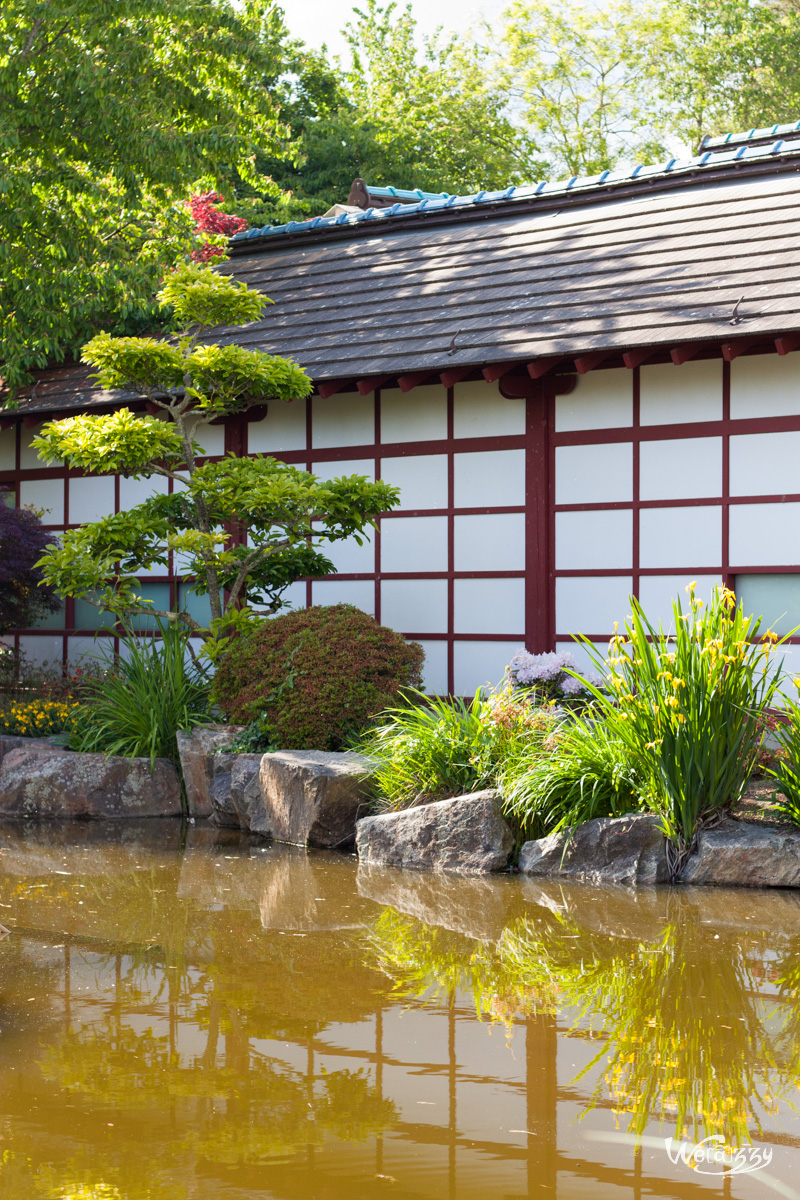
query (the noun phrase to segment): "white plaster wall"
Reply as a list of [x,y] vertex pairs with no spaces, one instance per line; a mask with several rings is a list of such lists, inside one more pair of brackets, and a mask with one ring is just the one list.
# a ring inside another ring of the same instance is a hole
[[630,501],[632,497],[633,463],[632,445],[628,442],[591,445],[565,446],[557,447],[555,452],[556,504],[574,504]]
[[628,576],[615,576],[603,577],[589,576],[585,577],[561,577],[556,579],[556,629],[561,634],[585,633],[592,634],[612,630],[615,621],[621,622],[630,610],[629,597],[632,590],[632,578]]
[[414,441],[441,440],[447,438],[447,390],[440,385],[414,387],[408,394],[396,389],[382,390],[380,399],[381,411],[381,442],[385,444]]
[[458,641],[454,642],[454,691],[456,695],[473,695],[479,687],[491,687],[499,684],[502,680],[506,666],[516,651],[520,649],[520,641]]
[[[578,670],[588,677],[593,677],[599,673],[598,669],[593,663],[587,650],[582,644],[569,640],[556,642],[556,652],[561,653],[569,653],[577,664]],[[607,656],[608,644],[608,639],[591,643],[604,661]]]
[[481,381],[458,383],[454,389],[454,437],[459,438],[522,435],[525,431],[525,399],[506,399],[500,393],[498,384]]
[[423,666],[423,690],[432,695],[442,695],[448,692],[448,675],[447,664],[448,660],[447,645],[445,641],[419,641],[425,653],[425,660]]
[[720,496],[722,489],[722,439],[715,437],[659,440],[661,441],[643,441],[640,446],[640,500],[677,499]]
[[730,437],[730,494],[741,496],[789,494],[800,494],[800,431],[737,435]]
[[447,517],[393,517],[383,519],[381,523],[381,568],[383,573],[401,573],[440,572],[447,569]]
[[64,479],[37,479],[33,480],[21,481],[19,487],[19,503],[21,507],[32,506],[38,509],[44,509],[43,523],[47,525],[63,525],[64,519]]
[[454,455],[454,503],[457,508],[520,506],[525,505],[525,451],[521,449],[459,453]]
[[353,459],[317,462],[312,464],[312,472],[319,480],[328,481],[356,474],[364,476],[370,481],[374,481],[375,469],[375,461],[371,459]]
[[640,566],[648,568],[701,567],[720,567],[722,552],[722,508],[717,506],[676,507],[645,509],[640,511]]
[[286,606],[278,611],[278,613],[270,613],[265,609],[253,603],[253,608],[268,617],[276,616],[291,610],[304,609],[306,606],[306,583],[303,581],[296,581],[290,585],[282,594],[281,598],[284,602]]
[[316,396],[312,398],[312,445],[315,449],[373,444],[375,439],[374,392],[362,397],[357,393],[337,394],[326,399]]
[[[45,469],[45,464],[39,459],[38,455],[31,445],[32,441],[41,431],[44,422],[41,422],[30,428],[23,426],[20,432],[20,466],[22,470],[35,469]],[[60,465],[54,462],[51,466]]]
[[13,427],[8,429],[0,431],[0,470],[7,471],[13,471],[16,467],[16,429]]
[[225,425],[206,425],[199,427],[195,435],[195,439],[208,457],[225,455]]
[[431,509],[446,508],[448,497],[447,454],[425,456],[391,457],[381,459],[380,470],[381,479],[386,483],[401,488],[400,509]]
[[448,612],[448,585],[446,579],[415,580],[382,580],[381,585],[381,623],[401,632],[416,633],[446,633]]
[[768,627],[783,636],[800,626],[800,574],[737,575],[735,582],[736,597],[743,602],[745,615],[752,615],[763,617],[762,634]]
[[800,562],[800,502],[730,505],[730,529],[729,558],[732,565],[738,567],[761,565],[793,565]]
[[632,564],[632,514],[630,510],[602,510],[585,512],[557,512],[555,519],[556,541],[556,566],[558,570],[605,569],[630,569]]
[[631,426],[633,417],[633,372],[623,369],[596,370],[578,378],[575,389],[570,395],[555,397],[555,428],[557,432],[591,429],[625,427]]
[[672,601],[679,598],[684,613],[689,610],[688,594],[685,589],[690,582],[696,581],[695,595],[707,605],[710,601],[714,587],[723,581],[720,575],[705,575],[672,574],[674,575],[641,576],[639,584],[639,600],[649,621],[657,627],[660,623],[666,629],[673,627]]
[[333,605],[341,603],[352,604],[370,615],[374,615],[375,588],[373,581],[324,579],[320,581],[314,581],[312,585],[312,604],[317,605]]
[[267,416],[261,420],[247,424],[247,446],[249,452],[261,454],[306,449],[306,424],[307,400],[295,400],[288,403],[278,400],[269,401]]
[[466,515],[454,517],[454,570],[459,571],[496,571],[523,570],[525,565],[525,514],[514,514]]
[[69,524],[83,524],[113,514],[115,503],[115,476],[90,476],[83,478],[72,478],[68,480],[69,498]]
[[795,352],[785,356],[767,354],[736,358],[731,365],[731,419],[744,419],[771,416],[788,416],[800,414],[800,354]]
[[655,425],[720,420],[722,416],[722,360],[691,361],[678,366],[674,364],[645,365],[640,368],[640,425]]
[[155,495],[164,495],[168,493],[168,479],[158,476],[152,476],[148,478],[137,479],[120,477],[120,511],[126,511],[140,504]]
[[[337,571],[344,574],[371,573],[375,571],[375,556],[374,531],[366,530],[363,539],[363,543],[360,547],[354,536],[335,542],[322,542],[319,546],[320,551],[333,563]],[[368,537],[372,532],[373,541]]]
[[459,633],[515,634],[522,637],[525,629],[525,579],[455,579],[454,584],[454,632]]
[[109,639],[102,639],[84,636],[74,636],[68,638],[67,649],[68,662],[73,666],[79,664],[82,660],[103,658],[109,653],[113,651],[113,641]]
[[43,635],[22,635],[19,639],[20,648],[24,653],[30,664],[40,664],[47,663],[51,666],[62,663],[63,641],[61,636]]

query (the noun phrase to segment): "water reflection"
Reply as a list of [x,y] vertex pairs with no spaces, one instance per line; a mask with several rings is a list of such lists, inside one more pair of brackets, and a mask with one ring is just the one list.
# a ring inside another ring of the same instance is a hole
[[[638,894],[591,888],[542,886],[516,878],[462,880],[356,866],[352,859],[247,843],[238,833],[187,832],[167,821],[123,828],[50,826],[0,834],[0,920],[14,931],[0,946],[0,1197],[18,1200],[179,1200],[374,1197],[550,1197],[719,1194],[720,1181],[698,1179],[662,1154],[587,1139],[616,1129],[697,1137],[718,1131],[737,1144],[752,1138],[777,1146],[773,1173],[790,1182],[800,1164],[800,1122],[792,1106],[800,1080],[800,897],[674,889]],[[761,1196],[757,1178],[735,1180],[735,1195]]]

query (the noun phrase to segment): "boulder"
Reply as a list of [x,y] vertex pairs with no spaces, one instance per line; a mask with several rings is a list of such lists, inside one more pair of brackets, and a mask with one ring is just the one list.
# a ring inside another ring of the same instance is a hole
[[773,887],[800,888],[800,833],[750,822],[729,820],[715,828],[701,831],[698,840],[697,851],[688,859],[681,876],[681,882],[687,884],[758,888]]
[[215,750],[229,743],[242,730],[243,726],[210,725],[196,727],[189,731],[178,731],[177,740],[189,815],[196,818],[209,818],[216,812],[220,823],[237,825],[236,812],[229,807],[230,781],[230,772],[233,756],[215,754]]
[[0,763],[6,755],[15,749],[32,749],[46,752],[61,749],[60,747],[55,747],[49,739],[43,738],[33,738],[9,735],[0,735]]
[[357,847],[360,860],[363,864],[458,872],[465,874],[479,874],[502,870],[506,867],[514,845],[513,835],[501,813],[499,795],[494,791],[486,790],[458,798],[435,802],[397,812],[363,818],[357,824]]
[[568,878],[593,883],[613,883],[631,886],[664,883],[669,879],[665,849],[665,841],[654,815],[638,814],[615,818],[597,818],[566,831],[524,844],[520,853],[519,870],[526,875]]
[[263,755],[259,753],[243,753],[231,756],[234,760],[230,770],[230,783],[229,788],[230,804],[236,816],[238,827],[244,830],[249,830],[248,815],[250,802],[260,795],[260,766]]
[[311,751],[280,751],[263,755],[260,766],[258,788],[253,783],[241,793],[240,803],[249,830],[284,842],[346,851],[353,846],[357,818],[368,803],[370,764],[364,757],[351,753]]
[[27,818],[113,819],[135,817],[169,817],[181,815],[181,792],[178,774],[173,764],[167,759],[156,759],[152,772],[149,759],[74,753],[64,751],[17,749],[6,755],[0,767],[0,817]]

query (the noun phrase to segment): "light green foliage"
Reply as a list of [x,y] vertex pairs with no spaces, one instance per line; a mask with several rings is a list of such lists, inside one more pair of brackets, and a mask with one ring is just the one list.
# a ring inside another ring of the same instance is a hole
[[700,825],[739,801],[750,779],[761,741],[759,718],[774,700],[781,674],[773,658],[778,639],[770,630],[759,640],[760,618],[746,617],[732,592],[718,587],[707,611],[688,586],[690,609],[684,613],[678,600],[673,605],[674,633],[652,626],[636,600],[631,598],[632,614],[626,622],[624,634],[614,634],[607,663],[600,659],[591,643],[584,644],[598,667],[605,671],[607,691],[588,685],[595,698],[594,713],[606,722],[609,736],[621,745],[642,786],[645,802],[659,816],[662,829],[672,845],[669,864],[675,879],[693,846]]
[[209,682],[188,658],[187,632],[173,625],[160,627],[160,637],[138,636],[132,628],[128,629],[123,651],[118,658],[109,652],[104,661],[106,674],[90,683],[85,703],[72,718],[71,748],[83,752],[100,752],[128,757],[149,757],[152,765],[157,757],[167,757],[179,767],[176,733],[210,720]]
[[[784,720],[775,723],[774,732],[782,752],[773,757],[772,764],[766,768],[766,774],[776,780],[776,788],[782,798],[778,801],[777,810],[787,819],[800,827],[800,703],[784,694],[781,699],[784,712]],[[800,691],[800,676],[793,681]]]
[[[102,384],[138,393],[163,411],[165,420],[136,416],[125,408],[107,416],[81,416],[47,424],[34,443],[41,457],[87,471],[117,472],[134,477],[158,475],[174,480],[173,494],[157,495],[131,509],[66,532],[41,560],[45,577],[59,593],[84,598],[103,609],[128,616],[153,612],[164,621],[176,621],[207,639],[206,654],[216,657],[234,634],[249,630],[259,619],[247,601],[279,609],[281,592],[298,577],[328,575],[334,568],[319,546],[354,535],[358,541],[377,514],[399,503],[399,490],[355,475],[322,483],[306,472],[267,457],[235,458],[198,465],[203,427],[218,416],[243,411],[252,404],[306,397],[312,388],[306,373],[293,362],[239,347],[201,343],[205,320],[248,321],[262,311],[264,297],[205,266],[179,268],[159,295],[181,312],[188,326],[171,342],[99,335],[84,348],[85,359],[97,367]],[[209,596],[212,620],[206,628],[186,611],[155,610],[143,597],[134,576],[155,566],[168,573],[170,551],[182,554],[196,594]]]
[[100,327],[135,333],[158,316],[152,298],[163,270],[195,244],[191,218],[183,202],[195,187],[217,187],[229,194],[231,179],[246,181],[266,196],[277,197],[278,188],[254,168],[256,154],[284,154],[288,133],[280,121],[268,83],[283,71],[285,31],[280,12],[270,0],[93,0],[5,0],[0,8],[0,232],[0,373],[13,388],[23,381],[28,370],[73,352]]

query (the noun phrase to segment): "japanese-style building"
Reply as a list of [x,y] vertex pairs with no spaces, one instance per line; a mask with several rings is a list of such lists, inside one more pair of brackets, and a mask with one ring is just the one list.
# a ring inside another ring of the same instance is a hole
[[[221,339],[296,358],[316,382],[309,402],[275,403],[211,429],[204,443],[210,455],[269,453],[326,477],[357,472],[401,486],[403,506],[382,518],[371,544],[333,546],[337,576],[291,586],[293,604],[352,602],[425,646],[429,689],[467,694],[499,674],[515,649],[565,649],[576,631],[603,642],[635,593],[652,617],[668,619],[670,600],[692,578],[703,592],[722,579],[780,630],[800,623],[800,122],[706,140],[696,158],[465,197],[369,188],[358,180],[346,204],[324,217],[236,236],[225,268],[274,299],[261,322],[223,333]],[[136,503],[156,484],[43,467],[29,445],[44,420],[81,411],[105,411],[128,398],[97,390],[84,367],[43,371],[16,411],[2,414],[0,478],[25,503],[44,508],[54,532]],[[100,618],[90,605],[72,600],[46,626],[14,634],[33,659],[73,656],[87,649]],[[177,575],[147,578],[144,592],[160,602],[181,585]]]

